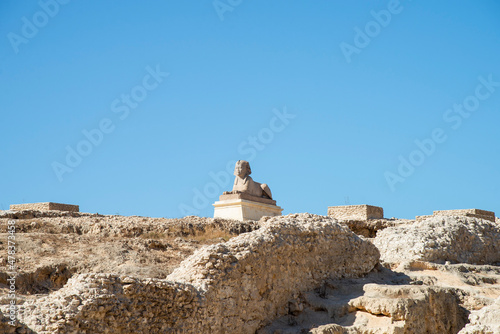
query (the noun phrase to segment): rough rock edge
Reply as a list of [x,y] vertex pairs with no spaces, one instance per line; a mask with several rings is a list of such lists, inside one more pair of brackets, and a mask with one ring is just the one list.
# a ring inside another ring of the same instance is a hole
[[[203,231],[207,228],[216,228],[234,235],[259,229],[261,224],[257,221],[241,221],[219,218],[212,218],[192,216],[187,216],[183,218],[155,218],[136,216],[104,215],[78,212],[46,211],[27,210],[19,211],[12,211],[0,211],[0,219],[16,219],[16,232],[25,233],[33,232],[56,233],[97,234],[104,236],[115,236],[136,237],[148,232],[159,233],[176,236],[185,236],[192,235],[199,231]],[[71,219],[48,223],[28,222],[25,220],[47,218],[51,219],[67,217]],[[7,233],[7,224],[1,224],[0,233]],[[74,220],[70,218],[85,218],[81,220]]]
[[287,302],[296,294],[314,288],[324,280],[359,276],[368,272],[378,263],[379,253],[373,244],[363,240],[331,218],[307,214],[296,214],[268,219],[259,230],[240,235],[226,243],[214,245],[199,250],[183,262],[166,280],[148,279],[137,279],[109,274],[84,274],[71,278],[65,287],[48,296],[20,307],[20,319],[30,327],[41,333],[97,333],[105,329],[115,331],[160,333],[168,329],[186,333],[251,333],[279,316],[287,313]]
[[458,216],[434,216],[419,222],[392,227],[381,230],[377,233],[377,237],[372,240],[381,253],[381,260],[389,264],[400,263],[408,261],[423,261],[434,262],[443,264],[448,261],[452,263],[487,264],[495,264],[500,262],[500,226],[490,221],[477,218]]
[[473,334],[496,333],[500,333],[500,297],[498,297],[493,304],[476,311],[472,311],[469,317],[470,322],[457,334]]
[[412,220],[400,219],[384,219],[375,219],[361,220],[349,219],[339,220],[340,223],[348,226],[350,230],[357,234],[367,238],[372,238],[376,237],[378,231],[382,230],[389,227],[392,227],[404,224],[412,223]]

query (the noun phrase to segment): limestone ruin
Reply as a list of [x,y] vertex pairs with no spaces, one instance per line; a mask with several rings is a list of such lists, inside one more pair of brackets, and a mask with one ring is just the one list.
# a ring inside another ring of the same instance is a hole
[[[37,333],[41,334],[70,333],[200,333],[269,334],[332,333],[353,334],[398,333],[411,334],[430,333],[471,334],[500,333],[500,225],[492,220],[467,215],[439,214],[420,220],[384,219],[382,208],[371,210],[368,205],[328,211],[340,218],[303,213],[263,218],[257,221],[243,221],[190,216],[180,219],[112,216],[66,211],[11,210],[0,212],[0,240],[7,240],[9,221],[14,221],[17,229],[16,244],[19,250],[19,270],[16,280],[17,323],[9,326],[8,270],[6,261],[0,263],[0,333]],[[0,252],[7,252],[7,242],[0,244]],[[244,193],[226,195],[251,196]]]
[[14,204],[10,205],[10,210],[17,211],[25,210],[40,211],[46,211],[55,210],[60,211],[79,212],[79,205],[74,205],[57,203],[49,202],[41,202],[37,203]]
[[383,219],[384,213],[382,207],[373,206],[369,205],[346,205],[344,206],[332,206],[328,207],[328,216],[332,217],[339,220],[360,220],[379,219]]
[[445,210],[433,211],[433,215],[421,216],[416,216],[416,220],[419,221],[426,219],[433,216],[459,216],[474,217],[484,219],[495,222],[495,213],[491,211],[482,210],[476,209],[461,209],[457,210]]

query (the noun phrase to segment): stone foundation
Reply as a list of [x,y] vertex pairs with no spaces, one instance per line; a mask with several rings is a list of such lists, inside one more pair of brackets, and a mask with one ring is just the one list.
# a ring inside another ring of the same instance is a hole
[[283,210],[282,208],[276,205],[276,201],[269,199],[258,197],[243,193],[239,194],[235,194],[221,195],[218,201],[213,204],[214,208],[214,218],[232,219],[242,221],[252,220],[256,221],[265,216],[280,216]]
[[490,211],[483,210],[477,209],[460,209],[458,210],[443,210],[433,211],[433,215],[420,216],[416,216],[416,220],[419,221],[435,216],[463,216],[470,217],[479,218],[495,222],[496,218],[495,217],[495,213]]
[[10,205],[10,210],[17,211],[27,210],[40,211],[44,211],[55,210],[62,211],[79,212],[79,205],[74,205],[57,203],[49,202],[42,202],[38,203],[34,203],[16,204]]
[[384,213],[382,207],[373,206],[369,205],[347,205],[345,206],[334,206],[328,207],[328,216],[332,217],[339,220],[358,220],[379,219],[383,218]]

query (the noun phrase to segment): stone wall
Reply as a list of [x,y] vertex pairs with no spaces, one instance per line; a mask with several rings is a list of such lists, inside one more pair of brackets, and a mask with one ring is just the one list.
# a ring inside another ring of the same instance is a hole
[[478,218],[485,219],[490,221],[495,222],[495,213],[490,211],[475,209],[461,209],[459,210],[445,210],[433,211],[433,215],[435,216],[439,215],[444,216],[442,215],[449,216],[465,216]]
[[57,203],[49,202],[42,202],[38,203],[32,203],[18,204],[14,204],[10,205],[10,210],[16,211],[27,210],[45,211],[54,210],[62,211],[79,212],[79,205],[74,205]]
[[20,318],[22,322],[40,333],[166,333],[252,333],[279,316],[286,315],[299,293],[318,287],[327,279],[360,276],[370,271],[378,263],[379,253],[373,244],[360,238],[332,218],[307,214],[296,214],[285,216],[268,218],[259,230],[242,234],[226,242],[200,249],[182,263],[166,280],[152,279],[140,279],[110,274],[87,274],[75,276],[61,289],[41,299],[21,305]]
[[328,216],[340,220],[357,220],[380,219],[384,217],[383,208],[375,206],[367,205],[347,205],[345,206],[334,206],[328,207]]
[[477,209],[459,209],[457,210],[441,210],[433,211],[433,215],[415,216],[415,220],[419,222],[434,216],[461,216],[479,218],[488,220],[494,222],[496,221],[495,213],[490,211],[483,210]]

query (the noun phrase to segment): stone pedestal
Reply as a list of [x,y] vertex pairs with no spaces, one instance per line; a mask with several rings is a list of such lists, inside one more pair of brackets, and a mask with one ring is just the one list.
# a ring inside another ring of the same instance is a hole
[[214,218],[221,218],[232,219],[241,221],[250,220],[258,220],[264,216],[280,216],[283,209],[276,205],[276,201],[251,195],[244,193],[234,194],[221,195],[218,200],[213,204],[214,208]]
[[62,211],[79,212],[79,205],[74,205],[57,203],[49,202],[41,202],[39,203],[32,203],[18,204],[14,204],[10,205],[10,210],[16,211],[27,210],[35,210],[42,211],[55,210]]
[[343,206],[334,206],[328,207],[328,216],[332,217],[339,220],[360,220],[379,219],[383,219],[383,208],[375,206],[367,205],[347,205]]

